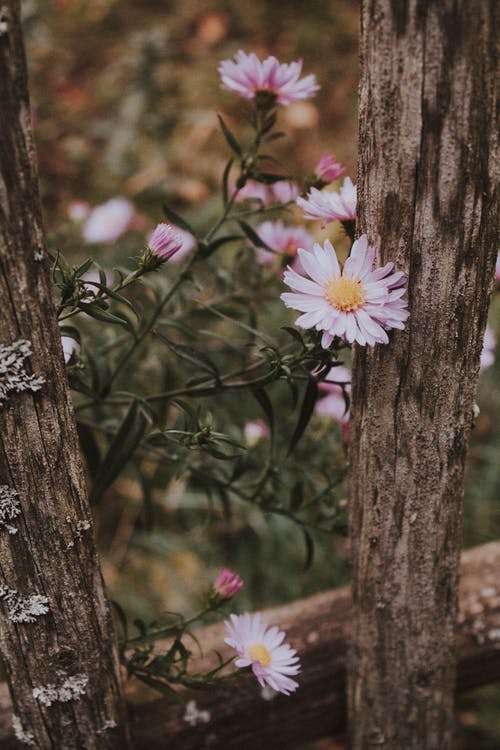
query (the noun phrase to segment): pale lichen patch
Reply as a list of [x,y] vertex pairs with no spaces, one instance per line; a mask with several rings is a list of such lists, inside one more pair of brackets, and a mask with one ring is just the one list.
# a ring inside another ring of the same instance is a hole
[[14,489],[10,488],[6,485],[0,485],[0,528],[3,528],[7,530],[9,534],[16,534],[18,529],[8,522],[13,520],[20,515],[21,511],[20,503],[18,498],[18,494]]
[[45,381],[43,377],[28,374],[25,369],[25,364],[24,360],[31,355],[31,342],[21,339],[7,346],[0,346],[0,404],[5,402],[11,391],[17,392],[30,391],[37,392]]
[[20,742],[29,746],[35,746],[35,742],[33,733],[23,728],[20,718],[14,714],[12,716],[12,724],[15,737]]
[[208,723],[211,717],[209,711],[205,710],[198,710],[197,704],[195,700],[191,700],[187,703],[185,712],[183,716],[183,720],[191,726],[195,726],[200,723]]
[[49,612],[49,600],[46,596],[37,594],[26,596],[20,594],[15,590],[10,588],[3,584],[0,584],[0,599],[3,599],[7,604],[9,621],[16,623],[31,623],[35,622],[37,618]]
[[88,677],[83,674],[78,674],[72,676],[66,677],[60,685],[51,684],[44,686],[35,687],[32,692],[34,698],[44,705],[48,707],[57,702],[67,702],[77,700],[80,696],[85,694],[85,688],[88,682]]

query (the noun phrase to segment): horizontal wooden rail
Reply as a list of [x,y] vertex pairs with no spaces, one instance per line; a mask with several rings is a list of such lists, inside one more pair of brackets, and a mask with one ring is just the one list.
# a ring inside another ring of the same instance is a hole
[[[277,624],[288,633],[288,639],[301,655],[300,689],[290,697],[278,696],[265,701],[254,678],[246,675],[210,690],[184,692],[185,700],[194,700],[199,712],[208,712],[193,726],[184,719],[185,707],[173,704],[137,682],[130,682],[128,694],[132,717],[132,728],[136,750],[200,750],[206,749],[243,750],[288,750],[306,741],[338,734],[344,729],[346,720],[345,681],[346,652],[351,618],[351,603],[349,586],[316,595],[265,611],[262,616],[269,623]],[[494,542],[463,552],[461,564],[460,608],[457,636],[458,674],[457,690],[461,691],[500,680],[500,542]],[[203,655],[193,662],[193,672],[215,666],[214,649],[229,657],[231,651],[223,644],[224,628],[219,624],[197,630],[196,635],[203,647]],[[12,738],[11,715],[7,692],[0,694],[0,750],[20,748]]]

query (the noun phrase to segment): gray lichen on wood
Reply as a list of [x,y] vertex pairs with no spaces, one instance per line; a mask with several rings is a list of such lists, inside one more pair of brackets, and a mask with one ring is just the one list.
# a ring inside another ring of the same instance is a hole
[[21,508],[19,498],[17,491],[5,485],[0,485],[0,527],[5,529],[12,535],[17,533],[17,528],[8,522],[13,520],[21,514]]
[[85,694],[85,689],[88,683],[88,678],[84,673],[71,676],[65,676],[63,682],[58,686],[51,684],[35,687],[32,692],[34,698],[44,705],[48,707],[57,702],[63,703],[76,700],[81,696]]
[[27,374],[25,367],[25,359],[31,355],[31,343],[25,339],[20,339],[9,345],[4,345],[0,346],[0,405],[5,402],[12,391],[17,392],[30,391],[35,392],[39,390],[45,381],[44,377]]
[[20,719],[17,715],[13,714],[12,719],[12,723],[14,734],[17,740],[22,743],[29,746],[35,746],[34,736],[32,732],[24,728]]
[[4,584],[0,584],[0,599],[6,602],[7,606],[9,620],[14,623],[31,623],[35,622],[37,618],[49,612],[49,601],[48,597],[38,594],[33,594],[28,596],[24,596]]

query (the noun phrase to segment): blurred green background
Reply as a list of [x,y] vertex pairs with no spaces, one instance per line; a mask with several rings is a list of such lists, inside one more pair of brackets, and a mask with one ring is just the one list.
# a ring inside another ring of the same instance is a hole
[[[240,48],[262,55],[275,54],[282,62],[303,58],[305,73],[315,73],[322,89],[311,102],[298,102],[280,110],[280,125],[288,136],[275,147],[299,180],[311,172],[322,152],[335,153],[356,179],[358,12],[356,2],[306,0],[241,3],[214,1],[161,2],[149,0],[26,0],[23,7],[43,206],[51,246],[60,248],[74,262],[84,260],[90,252],[82,240],[79,226],[67,218],[70,202],[81,199],[93,206],[119,195],[131,199],[138,211],[132,229],[119,243],[99,248],[96,257],[105,268],[124,262],[144,241],[144,235],[162,219],[161,204],[166,200],[195,225],[204,226],[216,215],[220,200],[220,181],[228,151],[214,113],[219,110],[234,129],[240,128],[247,105],[241,98],[221,90],[216,65]],[[223,563],[240,572],[246,584],[237,601],[240,610],[279,603],[345,582],[349,575],[347,541],[342,535],[315,534],[316,550],[313,566],[305,571],[302,538],[285,519],[265,517],[260,510],[236,508],[232,516],[200,520],[200,492],[187,492],[181,478],[171,478],[164,494],[154,499],[161,511],[152,530],[143,524],[142,489],[131,472],[116,482],[94,514],[107,585],[112,593],[132,617],[154,618],[163,609],[190,612]],[[481,375],[477,402],[480,408],[471,443],[464,517],[464,543],[467,547],[500,538],[500,472],[497,458],[500,441],[499,360]],[[500,692],[491,686],[461,698],[458,713],[460,730],[457,749],[492,750],[500,744]],[[339,427],[314,417],[301,455],[305,461],[309,450],[332,451],[339,466],[343,462]],[[492,305],[491,325],[499,331],[500,304],[497,296]],[[346,504],[341,486],[337,501]],[[241,406],[227,405],[229,415]],[[248,418],[260,416],[257,409]]]

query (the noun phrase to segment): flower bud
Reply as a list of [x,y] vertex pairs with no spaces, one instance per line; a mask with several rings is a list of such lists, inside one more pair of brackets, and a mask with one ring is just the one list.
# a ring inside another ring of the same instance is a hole
[[214,584],[214,591],[221,599],[230,599],[244,586],[243,581],[238,574],[233,572],[229,569],[223,568],[220,572]]

